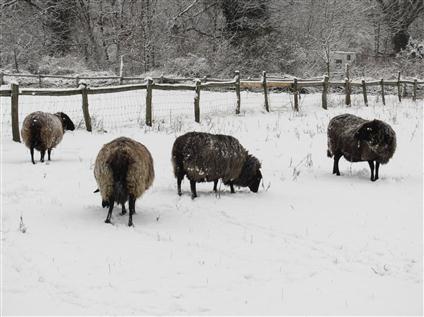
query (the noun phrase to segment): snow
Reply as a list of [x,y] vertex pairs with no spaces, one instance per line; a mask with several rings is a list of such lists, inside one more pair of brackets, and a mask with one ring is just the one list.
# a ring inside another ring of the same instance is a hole
[[[369,96],[371,107],[364,107],[360,96],[353,96],[353,107],[343,106],[343,96],[331,95],[329,111],[320,108],[320,95],[307,95],[302,98],[300,113],[291,112],[289,96],[282,94],[270,94],[272,113],[264,113],[262,94],[242,93],[242,115],[234,115],[234,93],[201,93],[201,125],[194,122],[192,105],[193,93],[187,94],[188,110],[181,110],[184,104],[180,91],[170,97],[167,91],[157,103],[156,120],[152,128],[141,125],[144,110],[130,109],[141,116],[135,120],[125,112],[115,118],[110,104],[119,98],[108,95],[101,99],[109,113],[102,118],[102,126],[92,133],[80,129],[66,133],[60,145],[52,153],[52,162],[31,164],[29,151],[24,145],[12,142],[6,97],[2,99],[2,314],[75,315],[208,314],[344,314],[391,315],[422,314],[423,222],[423,146],[423,101],[404,100],[399,104],[394,97],[387,97],[385,107],[375,97]],[[256,195],[245,188],[231,194],[229,188],[219,183],[220,193],[212,193],[213,183],[198,184],[198,198],[191,200],[188,180],[183,180],[182,197],[178,196],[170,158],[172,144],[177,136],[193,130],[234,135],[262,164],[263,184]],[[102,145],[119,136],[131,137],[145,144],[154,157],[156,177],[153,186],[136,202],[135,228],[127,227],[128,216],[119,216],[120,208],[115,207],[111,225],[103,223],[108,210],[101,208],[101,196],[92,192],[97,188],[93,174],[94,160]],[[380,168],[380,180],[371,183],[368,164],[340,161],[341,176],[332,175],[332,160],[326,157],[326,126],[332,117],[347,112],[369,119],[378,118],[390,123],[397,134],[397,150],[392,160]],[[29,111],[60,108],[61,103],[44,103],[30,96],[30,104],[21,108],[20,118]],[[129,92],[122,100],[137,106]],[[72,103],[67,106],[71,114],[81,105]],[[96,106],[96,116],[104,115],[99,102]]]

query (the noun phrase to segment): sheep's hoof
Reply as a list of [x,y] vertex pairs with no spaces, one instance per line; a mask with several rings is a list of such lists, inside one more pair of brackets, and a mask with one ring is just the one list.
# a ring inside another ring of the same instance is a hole
[[126,215],[127,212],[126,211],[122,211],[120,214],[121,216]]
[[176,193],[180,196],[182,196],[182,192],[178,192]]
[[129,222],[128,225],[130,227],[134,227],[134,226],[133,222]]
[[198,195],[192,194],[191,198],[194,200],[197,196]]
[[340,176],[340,172],[336,172],[336,175],[339,176]]
[[110,219],[106,219],[105,222],[106,223],[111,223]]

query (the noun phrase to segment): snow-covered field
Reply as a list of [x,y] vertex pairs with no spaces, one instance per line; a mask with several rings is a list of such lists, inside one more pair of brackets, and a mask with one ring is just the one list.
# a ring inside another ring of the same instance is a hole
[[[89,133],[81,129],[68,133],[53,154],[51,162],[31,164],[29,152],[24,145],[11,141],[7,98],[2,98],[2,315],[165,314],[403,314],[422,314],[423,224],[423,102],[406,100],[399,104],[394,97],[388,97],[386,107],[371,96],[370,107],[363,107],[361,96],[354,96],[353,107],[344,107],[343,96],[332,95],[328,112],[320,108],[320,95],[307,95],[302,100],[300,113],[291,112],[289,97],[283,94],[271,94],[272,113],[264,113],[262,94],[244,93],[241,116],[233,115],[234,93],[202,95],[204,105],[201,124],[193,123],[192,94],[187,96],[188,110],[179,112],[171,107],[157,108],[154,127],[139,126],[143,116],[143,107],[129,109],[119,106],[119,116],[111,113],[96,123],[97,132]],[[193,130],[234,135],[262,163],[263,183],[257,195],[241,188],[234,195],[221,183],[219,195],[212,193],[212,183],[198,185],[198,198],[192,201],[187,180],[183,181],[183,197],[178,197],[170,159],[171,146],[177,136]],[[100,195],[92,193],[97,188],[93,175],[94,160],[101,145],[119,136],[133,137],[148,147],[154,157],[156,177],[153,187],[136,203],[135,227],[127,227],[128,217],[118,215],[120,208],[115,208],[112,225],[104,224],[107,210],[101,208]],[[326,128],[330,117],[347,112],[367,118],[379,118],[391,124],[397,134],[398,146],[394,158],[380,169],[380,180],[371,183],[368,163],[350,164],[342,158],[340,165],[342,176],[332,176],[332,160],[326,157]],[[71,109],[69,105],[48,103],[32,97],[30,105],[21,106],[22,111]],[[118,98],[107,96],[96,107],[113,102],[120,105]],[[162,97],[162,103],[174,104],[179,98]],[[81,120],[76,111],[69,111],[75,121]],[[129,101],[144,100],[126,95]],[[105,115],[99,107],[96,116]]]

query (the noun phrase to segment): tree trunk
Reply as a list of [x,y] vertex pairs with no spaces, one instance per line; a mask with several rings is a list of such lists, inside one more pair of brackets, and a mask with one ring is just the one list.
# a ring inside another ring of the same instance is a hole
[[15,70],[18,74],[19,72],[18,56],[17,50],[15,47],[13,51],[14,61]]

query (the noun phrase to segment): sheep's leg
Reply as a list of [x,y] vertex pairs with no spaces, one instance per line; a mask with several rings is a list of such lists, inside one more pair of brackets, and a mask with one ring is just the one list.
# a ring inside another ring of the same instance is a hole
[[378,162],[376,162],[375,175],[374,180],[380,179],[379,178],[379,169],[380,163]]
[[374,177],[374,162],[371,160],[368,161],[371,172],[371,181],[375,181],[376,179]]
[[48,149],[47,151],[48,155],[48,159],[50,162],[51,158],[51,153],[52,149]]
[[121,215],[125,215],[127,212],[125,206],[125,202],[124,204],[123,202],[122,207]]
[[337,174],[335,175],[340,176],[339,165],[339,161],[342,155],[340,154],[335,154],[334,159],[333,170],[333,174]]
[[112,199],[111,198],[109,208],[106,220],[105,219],[105,223],[111,223],[111,218],[114,205],[114,200]]
[[135,212],[135,199],[131,194],[129,197],[129,219],[128,226],[133,226],[133,222],[132,217]]
[[181,184],[184,176],[180,176],[180,174],[177,178],[177,192],[180,197],[182,195],[181,188]]
[[236,193],[235,192],[233,183],[232,182],[228,185],[230,185],[230,189],[232,194]]
[[215,180],[214,183],[213,191],[216,192],[217,192],[217,188],[218,180]]
[[31,160],[33,164],[36,164],[34,160],[34,148],[32,147],[30,148]]
[[190,184],[192,195],[192,199],[196,198],[197,197],[196,186],[196,182],[191,180],[190,179]]
[[41,153],[40,157],[40,161],[43,162],[44,162],[44,158],[46,150],[45,152],[45,150],[41,150],[40,153]]

